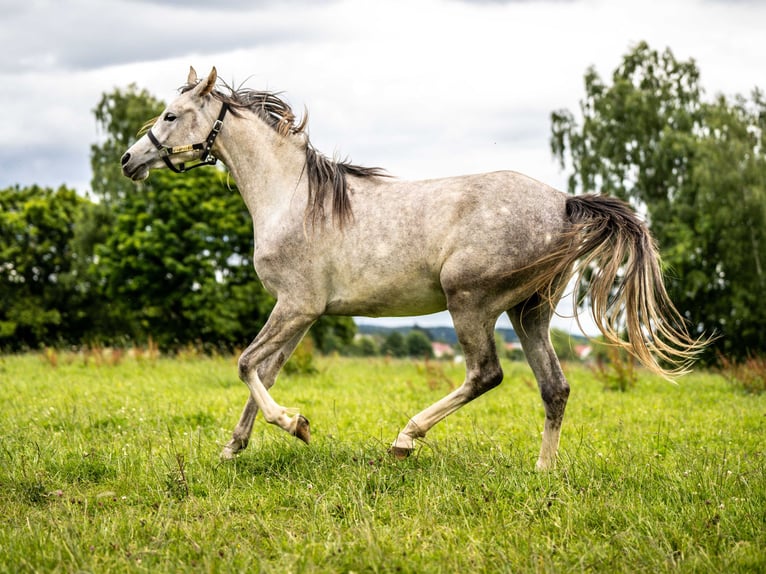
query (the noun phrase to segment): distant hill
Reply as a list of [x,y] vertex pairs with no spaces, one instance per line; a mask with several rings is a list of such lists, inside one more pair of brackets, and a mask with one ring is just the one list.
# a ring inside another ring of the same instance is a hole
[[[418,330],[425,333],[432,341],[442,342],[453,345],[457,344],[457,337],[454,328],[450,326],[428,327],[423,327],[416,325],[410,326],[388,327],[365,324],[357,324],[358,333],[365,335],[375,335],[384,338],[388,336],[391,332],[397,331],[406,336],[411,330]],[[515,343],[519,342],[518,336],[513,328],[499,328],[495,331],[501,335],[506,343]],[[589,344],[589,338],[582,335],[572,333],[570,336],[574,344]]]
[[[425,333],[431,340],[443,342],[453,345],[457,343],[457,337],[454,328],[450,326],[432,327],[421,327],[417,325],[412,326],[390,327],[385,327],[376,325],[362,324],[357,324],[358,333],[366,335],[374,335],[386,337],[393,332],[399,332],[406,336],[411,330],[418,330]],[[503,328],[495,330],[501,334],[506,342],[519,342],[518,336],[512,328]]]

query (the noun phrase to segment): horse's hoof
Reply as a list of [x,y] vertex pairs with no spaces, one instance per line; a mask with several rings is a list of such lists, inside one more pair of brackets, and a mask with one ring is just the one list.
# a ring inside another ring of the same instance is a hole
[[413,449],[411,449],[395,446],[391,446],[388,451],[389,455],[393,456],[399,460],[403,460],[407,458],[411,455]]
[[310,424],[308,420],[304,416],[299,414],[300,415],[296,415],[296,419],[295,428],[292,434],[307,444],[311,443],[310,442]]
[[548,461],[544,461],[540,459],[536,462],[535,470],[539,472],[545,472],[554,470],[555,466],[555,461],[552,462]]
[[221,461],[229,461],[234,459],[236,454],[229,446],[224,447],[219,456]]
[[233,460],[236,456],[239,451],[243,450],[247,447],[248,443],[248,439],[237,439],[233,438],[224,447],[221,452],[219,456],[221,461]]

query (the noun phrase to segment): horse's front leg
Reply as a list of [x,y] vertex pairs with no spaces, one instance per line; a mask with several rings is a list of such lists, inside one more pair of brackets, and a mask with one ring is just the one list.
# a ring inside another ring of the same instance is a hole
[[258,411],[258,407],[252,396],[248,396],[248,399],[238,422],[232,434],[232,437],[224,447],[220,454],[221,460],[228,460],[233,459],[238,452],[245,449],[248,445],[256,415]]
[[[238,423],[234,429],[231,440],[224,447],[220,456],[222,460],[232,459],[240,451],[245,449],[248,445],[258,410],[258,406],[251,393],[248,399]],[[286,359],[280,361],[281,358],[290,356],[305,334],[301,332],[278,352],[272,355],[269,360],[262,363],[259,368],[262,384],[267,390],[271,388],[275,382],[278,373]],[[302,440],[308,442],[308,432],[305,437],[301,436]]]
[[230,440],[224,447],[221,453],[221,459],[231,459],[238,452],[247,446],[258,410],[262,411],[267,422],[279,426],[293,435],[308,443],[310,439],[310,427],[307,419],[278,404],[267,391],[274,383],[280,370],[316,318],[315,314],[291,312],[278,303],[266,324],[254,341],[245,350],[239,358],[239,375],[250,391],[250,396]]

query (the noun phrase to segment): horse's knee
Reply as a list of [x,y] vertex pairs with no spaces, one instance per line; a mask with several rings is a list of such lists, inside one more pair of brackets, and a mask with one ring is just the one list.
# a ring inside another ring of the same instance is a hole
[[253,370],[255,369],[256,365],[252,359],[252,356],[246,349],[240,356],[238,360],[238,371],[239,377],[243,382],[247,383]]
[[277,374],[286,361],[286,354],[280,351],[265,359],[256,353],[249,353],[246,349],[239,358],[238,363],[238,370],[240,379],[247,384],[255,372],[264,386],[268,389],[272,387],[275,381]]

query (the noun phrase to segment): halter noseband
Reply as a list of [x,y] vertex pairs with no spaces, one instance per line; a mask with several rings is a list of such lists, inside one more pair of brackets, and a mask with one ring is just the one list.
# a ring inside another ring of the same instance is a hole
[[[212,147],[223,126],[223,120],[227,112],[229,107],[227,103],[223,103],[221,110],[208,135],[204,143],[198,143],[172,147],[161,144],[154,135],[151,129],[148,130],[147,135],[149,139],[158,151],[160,157],[168,168],[174,172],[178,173],[182,173],[198,167],[209,165],[215,165],[218,160],[211,152]],[[179,163],[176,167],[170,160],[171,155],[179,154],[200,149],[201,153],[198,163],[187,166],[183,163]]]

